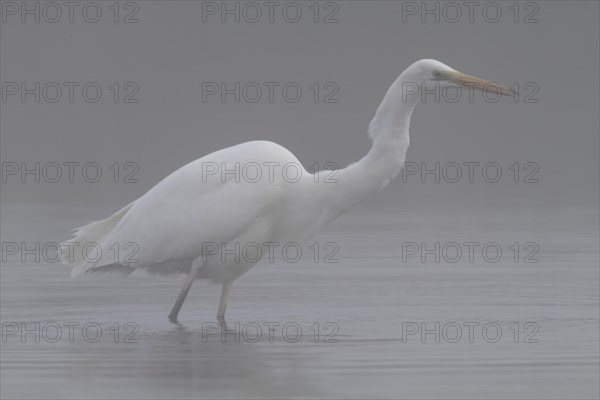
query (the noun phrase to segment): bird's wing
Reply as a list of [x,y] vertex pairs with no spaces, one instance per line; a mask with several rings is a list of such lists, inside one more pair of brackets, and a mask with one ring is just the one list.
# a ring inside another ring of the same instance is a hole
[[[285,199],[286,182],[277,174],[254,183],[244,179],[235,180],[235,174],[206,176],[206,165],[216,163],[223,168],[233,169],[232,164],[239,163],[289,162],[296,159],[284,148],[269,142],[250,142],[210,154],[179,169],[160,182],[143,196],[106,220],[93,223],[78,230],[88,235],[75,235],[72,241],[85,242],[86,237],[95,239],[101,251],[101,255],[94,253],[79,261],[72,274],[77,275],[101,266],[115,263],[131,267],[142,267],[170,260],[195,258],[202,254],[203,244],[210,243],[219,244],[233,240],[268,214],[276,211]],[[99,238],[98,231],[106,233]],[[94,224],[96,229],[87,229]]]

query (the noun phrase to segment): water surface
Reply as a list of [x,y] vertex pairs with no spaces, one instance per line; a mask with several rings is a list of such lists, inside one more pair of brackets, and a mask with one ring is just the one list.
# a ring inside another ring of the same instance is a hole
[[[180,325],[170,323],[166,317],[183,281],[135,274],[127,279],[111,277],[69,279],[69,269],[59,264],[29,259],[24,263],[10,255],[1,267],[1,316],[4,332],[0,367],[3,398],[478,398],[599,398],[599,321],[598,210],[540,210],[532,213],[418,212],[390,214],[354,212],[342,217],[314,239],[322,249],[317,261],[309,251],[295,264],[278,257],[273,263],[262,263],[237,281],[232,290],[227,316],[229,330],[224,337],[213,329],[220,288],[201,283],[195,284],[180,314]],[[40,243],[64,240],[69,228],[85,223],[92,210],[76,209],[30,210],[24,207],[3,208],[2,241]],[[476,250],[472,263],[465,254],[456,262],[448,262],[450,252],[437,263],[430,254],[422,263],[420,254],[408,256],[405,242],[429,245],[467,242],[498,243],[504,252],[499,260],[493,263]],[[45,331],[37,344],[34,335],[6,334],[15,322],[35,331],[36,321]],[[337,263],[323,263],[327,242],[338,244]],[[415,326],[435,331],[436,322],[441,325],[437,343],[435,333],[407,335],[405,330]],[[520,247],[529,242],[537,244],[538,252],[522,249],[516,259],[509,247],[516,242]],[[61,339],[51,344],[54,323],[63,326]],[[70,341],[65,323],[77,323]],[[456,340],[456,324],[462,328],[462,336]],[[98,326],[103,335],[93,343]],[[490,324],[486,337],[482,332],[483,325]],[[495,326],[503,330],[497,339]],[[257,325],[263,334],[256,339]],[[87,323],[87,338],[81,329]],[[469,340],[469,323],[474,333]]]

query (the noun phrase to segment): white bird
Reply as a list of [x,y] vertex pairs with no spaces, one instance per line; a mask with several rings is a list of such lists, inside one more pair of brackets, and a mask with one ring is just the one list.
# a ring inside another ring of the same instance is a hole
[[[206,279],[223,285],[217,316],[218,322],[223,322],[231,283],[259,262],[253,256],[269,254],[268,244],[304,241],[355,204],[385,187],[401,171],[409,143],[410,118],[415,106],[421,99],[420,92],[432,85],[451,83],[481,90],[493,90],[500,95],[513,95],[512,91],[506,87],[463,74],[436,60],[420,60],[409,66],[391,85],[368,128],[372,146],[366,157],[336,172],[335,183],[324,182],[303,168],[297,158],[284,147],[269,141],[251,141],[211,153],[180,168],[162,180],[145,194],[106,219],[93,222],[76,230],[72,239],[61,244],[63,261],[74,265],[72,276],[90,272],[114,270],[128,273],[140,267],[154,273],[187,273],[187,278],[169,316],[170,321],[175,321],[194,279]],[[238,251],[250,244],[261,247],[255,249],[252,257],[228,254],[223,249]],[[85,257],[80,247],[90,242],[96,245],[87,247]]]

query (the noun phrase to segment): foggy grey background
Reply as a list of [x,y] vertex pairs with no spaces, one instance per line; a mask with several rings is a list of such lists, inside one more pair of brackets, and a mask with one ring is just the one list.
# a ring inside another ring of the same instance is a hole
[[[103,175],[99,183],[85,183],[77,166],[74,182],[21,182],[17,174],[0,183],[1,242],[42,243],[65,241],[71,229],[110,214],[139,197],[175,169],[210,152],[250,140],[272,140],[290,149],[306,167],[332,162],[342,167],[361,158],[369,150],[368,125],[391,82],[411,63],[422,58],[435,58],[462,72],[507,85],[537,84],[536,104],[504,98],[494,104],[482,100],[418,104],[412,120],[407,163],[499,163],[504,174],[498,183],[485,182],[478,167],[473,184],[464,175],[458,183],[421,183],[419,176],[402,177],[324,229],[314,241],[339,243],[338,264],[313,263],[307,256],[298,263],[262,263],[235,282],[228,308],[228,322],[297,321],[306,331],[300,343],[287,343],[278,335],[274,343],[222,343],[218,338],[202,341],[201,324],[213,321],[220,288],[200,283],[194,285],[180,315],[181,325],[170,324],[166,318],[183,280],[133,276],[124,280],[96,277],[71,280],[68,266],[10,256],[0,267],[1,322],[96,321],[107,333],[115,322],[139,325],[139,343],[21,342],[12,338],[2,345],[0,369],[4,398],[599,398],[599,382],[599,111],[599,3],[594,1],[552,1],[520,2],[520,22],[514,24],[509,2],[498,2],[504,14],[496,24],[484,21],[479,7],[471,24],[464,13],[459,22],[420,23],[419,16],[402,17],[402,1],[336,1],[338,23],[314,23],[309,1],[300,3],[304,14],[297,24],[285,22],[278,7],[273,24],[264,15],[259,23],[221,23],[216,15],[202,23],[202,1],[136,1],[138,23],[114,23],[110,0],[100,2],[104,16],[95,24],[82,21],[80,5],[71,24],[64,13],[60,22],[21,23],[17,14],[0,23],[0,82],[79,82],[74,103],[60,102],[21,103],[17,95],[0,102],[0,156],[2,163],[100,163]],[[498,344],[481,340],[437,343],[399,340],[404,322],[498,322],[505,332]],[[498,242],[506,252],[500,262],[418,262],[418,255],[402,263],[401,243]],[[202,103],[202,82],[280,82],[274,102],[241,103],[221,103],[216,95]],[[313,343],[309,326],[330,321],[339,326],[338,344]],[[323,87],[333,81],[339,88],[337,103],[314,103],[309,88],[316,81]],[[511,324],[537,323],[539,343],[512,342]],[[138,104],[114,103],[109,85],[136,83]],[[538,244],[537,263],[514,262],[508,245]],[[99,103],[91,104],[81,98],[81,84],[96,81],[104,90]],[[297,82],[304,89],[299,103],[284,102],[280,89],[287,82]],[[536,163],[538,183],[523,183],[525,163]],[[523,23],[528,2],[538,7],[537,23]],[[122,183],[129,162],[137,164],[136,183]],[[514,183],[510,165],[521,164],[521,183]],[[112,164],[120,164],[120,183],[112,183]],[[320,2],[320,21],[333,9]],[[121,20],[131,11],[121,8]]]
[[[96,24],[87,23],[76,13],[76,23],[68,23],[65,15],[59,23],[21,23],[15,15],[2,24],[2,82],[97,82],[103,87],[103,98],[96,104],[85,103],[79,94],[73,105],[63,99],[57,104],[22,102],[14,95],[2,104],[2,162],[99,162],[107,179],[91,185],[80,178],[73,183],[22,184],[14,175],[2,184],[2,204],[73,204],[124,205],[146,192],[159,180],[186,163],[218,149],[255,139],[273,140],[291,150],[305,166],[333,162],[342,168],[368,152],[367,126],[391,82],[411,63],[422,58],[435,58],[463,72],[505,84],[533,82],[539,86],[538,103],[514,103],[507,98],[491,105],[477,96],[474,103],[462,100],[455,104],[428,102],[418,105],[412,121],[408,162],[481,162],[498,162],[503,168],[503,179],[494,185],[483,181],[480,174],[473,185],[463,176],[459,183],[422,184],[416,177],[396,181],[368,202],[368,207],[507,207],[523,209],[550,206],[597,206],[599,158],[599,50],[598,4],[594,2],[539,2],[538,23],[514,23],[505,3],[499,23],[488,23],[476,12],[474,23],[469,23],[465,14],[458,23],[421,23],[418,16],[409,16],[403,24],[401,2],[339,2],[338,23],[314,23],[305,3],[303,17],[297,24],[285,22],[278,13],[271,25],[264,15],[260,23],[221,23],[216,15],[202,23],[201,2],[139,2],[138,23],[113,23],[105,2],[103,18]],[[298,82],[304,89],[301,100],[294,104],[283,101],[280,92],[273,105],[264,100],[257,103],[222,103],[214,96],[202,104],[201,87],[203,82]],[[112,184],[107,167],[114,163],[135,162],[139,167],[136,184]],[[113,103],[108,88],[113,82],[135,82],[139,87],[138,104]],[[338,103],[314,103],[308,87],[314,82],[334,82],[339,86]],[[514,184],[508,167],[514,163],[535,162],[539,167],[536,184]],[[108,209],[89,217],[101,218]]]

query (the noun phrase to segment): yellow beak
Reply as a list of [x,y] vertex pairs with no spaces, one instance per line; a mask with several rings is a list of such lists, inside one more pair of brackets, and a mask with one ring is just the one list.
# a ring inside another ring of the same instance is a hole
[[470,87],[496,95],[498,94],[508,96],[515,96],[517,93],[511,89],[505,86],[500,85],[496,83],[488,81],[472,76],[458,72],[452,72],[448,74],[448,80],[450,81],[466,87]]

